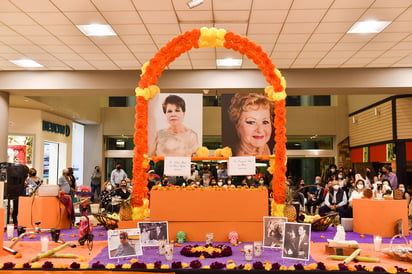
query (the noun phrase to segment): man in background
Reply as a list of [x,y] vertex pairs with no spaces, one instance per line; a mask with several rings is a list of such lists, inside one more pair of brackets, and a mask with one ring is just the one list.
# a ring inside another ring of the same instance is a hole
[[111,181],[112,185],[113,185],[117,188],[118,188],[121,181],[126,179],[127,177],[127,175],[125,171],[121,168],[121,164],[117,162],[116,167],[111,173]]
[[95,168],[92,174],[91,179],[91,191],[93,196],[91,197],[91,201],[94,202],[94,196],[99,197],[101,190],[101,175],[100,168],[99,166],[95,166]]
[[390,183],[390,185],[393,190],[398,188],[398,182],[396,174],[392,173],[391,169],[388,165],[384,165],[381,169],[381,173],[382,173],[380,180],[381,181],[385,180],[385,179],[389,181]]

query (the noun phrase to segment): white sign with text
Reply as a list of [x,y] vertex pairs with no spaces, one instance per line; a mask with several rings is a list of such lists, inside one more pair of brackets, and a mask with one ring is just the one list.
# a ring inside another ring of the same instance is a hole
[[189,157],[165,157],[164,160],[164,174],[168,176],[190,176],[191,172],[190,168],[191,166],[191,158]]
[[254,156],[239,156],[235,157],[229,157],[228,164],[228,172],[229,176],[246,175],[254,175],[255,173],[256,161]]

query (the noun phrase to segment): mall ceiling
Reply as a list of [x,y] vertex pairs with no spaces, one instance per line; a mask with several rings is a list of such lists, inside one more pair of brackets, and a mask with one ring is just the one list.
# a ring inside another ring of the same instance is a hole
[[[0,4],[0,71],[28,70],[15,65],[8,60],[31,58],[45,67],[34,70],[80,71],[85,70],[137,70],[172,38],[188,30],[205,26],[226,29],[247,37],[263,47],[277,67],[284,69],[343,68],[379,68],[412,67],[412,0],[205,0],[203,4],[189,10],[187,0],[1,0]],[[191,70],[216,69],[215,59],[228,57],[243,58],[242,69],[256,69],[255,64],[246,58],[231,50],[210,48],[191,50],[171,63],[168,70]],[[371,19],[387,21],[393,21],[383,32],[371,34],[348,34],[347,32],[356,21]],[[108,37],[86,37],[75,26],[92,23],[110,24],[118,35]]]

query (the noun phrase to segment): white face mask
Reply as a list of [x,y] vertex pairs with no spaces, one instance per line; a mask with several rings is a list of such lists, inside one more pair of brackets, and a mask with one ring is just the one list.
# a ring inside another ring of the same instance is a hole
[[403,188],[398,188],[403,192],[405,192],[405,189]]
[[112,187],[110,185],[106,187],[107,192],[108,191],[111,191]]
[[259,183],[262,184],[264,183],[264,180],[260,180]]
[[333,189],[337,191],[338,189],[339,191],[340,186],[339,185],[335,185],[334,184]]
[[365,187],[361,184],[358,184],[357,187],[359,189],[363,189]]
[[252,177],[251,176],[247,176],[247,178],[249,181]]
[[317,180],[316,179],[315,184],[319,184],[320,182],[321,181]]
[[335,169],[332,168],[330,171],[333,172],[335,172]]
[[200,181],[199,183],[197,180],[196,185],[200,185]]
[[222,182],[218,182],[218,186],[222,186],[224,184]]
[[342,175],[338,175],[338,178],[341,179],[344,177]]
[[231,184],[231,180],[228,180],[227,183],[228,184],[230,185]]

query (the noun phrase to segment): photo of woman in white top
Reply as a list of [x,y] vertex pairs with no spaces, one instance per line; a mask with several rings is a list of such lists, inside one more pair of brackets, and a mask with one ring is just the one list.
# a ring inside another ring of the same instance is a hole
[[185,156],[187,157],[194,156],[197,150],[200,146],[198,142],[198,136],[196,132],[184,125],[184,121],[186,112],[186,104],[182,97],[175,95],[168,95],[165,99],[162,105],[163,112],[169,125],[168,127],[157,131],[152,152],[151,153],[152,156]]

